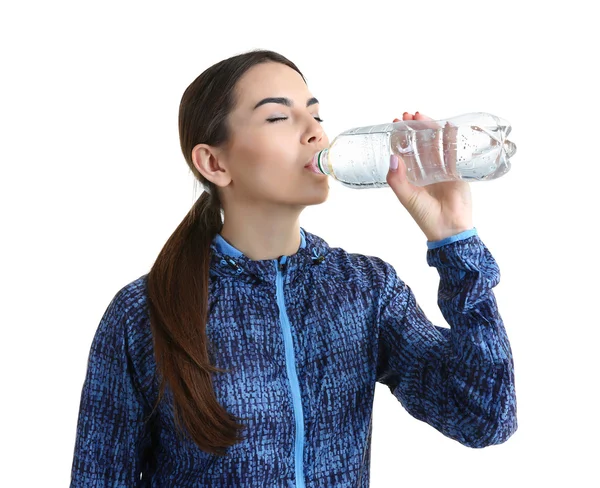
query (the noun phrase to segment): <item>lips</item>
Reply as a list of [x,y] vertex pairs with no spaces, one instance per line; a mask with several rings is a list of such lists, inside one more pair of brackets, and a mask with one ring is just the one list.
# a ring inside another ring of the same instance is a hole
[[318,153],[318,152],[313,155],[313,156],[305,165],[304,167],[306,168],[310,167],[315,168],[316,166],[317,160],[316,162],[316,157]]

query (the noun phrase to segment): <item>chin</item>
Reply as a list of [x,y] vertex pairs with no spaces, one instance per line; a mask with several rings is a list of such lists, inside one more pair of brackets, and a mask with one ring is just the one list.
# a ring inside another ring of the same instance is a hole
[[315,187],[315,191],[311,192],[311,194],[307,199],[306,197],[305,205],[317,205],[323,203],[327,200],[329,193],[329,186],[327,182],[325,183],[327,184],[322,186],[324,187],[317,189]]

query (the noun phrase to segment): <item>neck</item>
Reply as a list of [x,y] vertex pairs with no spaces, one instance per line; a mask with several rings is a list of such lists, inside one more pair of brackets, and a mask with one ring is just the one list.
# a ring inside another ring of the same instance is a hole
[[299,216],[300,210],[291,211],[267,212],[259,212],[254,209],[249,208],[233,211],[224,210],[225,217],[220,235],[230,244],[252,260],[267,260],[278,259],[281,255],[289,256],[295,254],[299,249],[301,242]]

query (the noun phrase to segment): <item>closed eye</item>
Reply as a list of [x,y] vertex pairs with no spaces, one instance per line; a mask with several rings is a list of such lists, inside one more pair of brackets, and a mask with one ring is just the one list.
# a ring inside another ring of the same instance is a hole
[[[282,117],[284,118],[276,118],[268,119],[266,120],[270,123],[274,123],[280,121],[289,119],[286,117]],[[314,117],[316,121],[317,120],[320,123],[325,122],[320,118],[318,117]]]

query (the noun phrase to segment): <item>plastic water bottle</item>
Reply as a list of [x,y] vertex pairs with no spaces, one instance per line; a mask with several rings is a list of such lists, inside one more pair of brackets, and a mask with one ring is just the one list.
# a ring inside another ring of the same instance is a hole
[[501,118],[487,113],[477,112],[435,121],[427,120],[409,120],[392,123],[350,129],[337,136],[328,148],[317,153],[312,160],[311,169],[316,173],[329,175],[345,186],[356,189],[389,187],[386,181],[391,154],[396,154],[406,163],[408,180],[417,187],[445,181],[462,180],[470,182],[496,179],[509,171],[511,166],[509,159],[516,153],[516,145],[507,139],[512,128],[509,122]]

